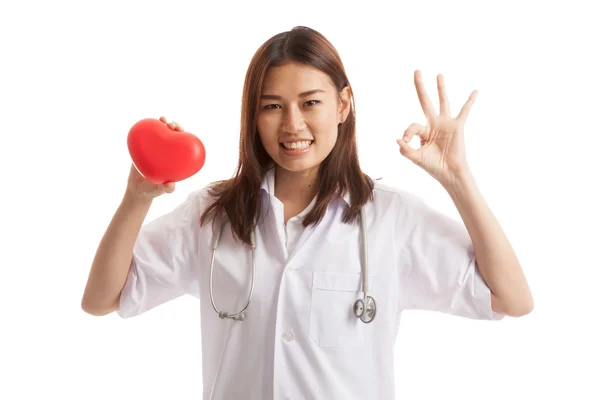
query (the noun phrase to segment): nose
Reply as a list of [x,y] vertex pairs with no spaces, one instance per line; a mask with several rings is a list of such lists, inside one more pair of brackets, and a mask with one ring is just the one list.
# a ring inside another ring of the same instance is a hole
[[302,112],[296,107],[290,107],[284,112],[282,124],[282,129],[285,133],[296,134],[300,132],[304,129],[306,125],[303,116]]

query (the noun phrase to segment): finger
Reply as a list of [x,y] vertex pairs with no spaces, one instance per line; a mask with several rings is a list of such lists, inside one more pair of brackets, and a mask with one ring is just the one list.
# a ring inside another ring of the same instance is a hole
[[405,143],[409,143],[415,135],[417,135],[426,140],[426,127],[422,125],[414,123],[413,122],[405,131],[402,139]]
[[174,192],[175,188],[175,184],[172,182],[168,183],[162,184],[157,184],[153,187],[152,191],[156,197],[157,196]]
[[162,116],[159,118],[160,121],[166,124],[167,122],[166,117]]
[[457,115],[457,119],[463,122],[465,121],[468,116],[469,113],[472,106],[476,99],[478,92],[477,90],[474,90],[467,101],[462,108],[458,116]]
[[416,163],[418,158],[420,149],[415,149],[413,148],[407,143],[402,140],[398,139],[397,142],[399,146],[399,150],[401,155],[402,155],[411,161],[415,162]]
[[174,182],[170,182],[163,185],[163,191],[166,193],[173,193],[175,189],[175,184]]
[[440,107],[440,115],[443,116],[450,117],[450,109],[444,82],[443,74],[439,74],[437,78],[438,91],[439,95]]
[[416,70],[414,74],[414,81],[420,103],[424,112],[427,117],[431,117],[435,115],[435,110],[427,94],[422,80],[422,75],[420,70]]
[[183,128],[177,123],[174,121],[170,123],[169,126],[172,129],[181,132],[183,132]]

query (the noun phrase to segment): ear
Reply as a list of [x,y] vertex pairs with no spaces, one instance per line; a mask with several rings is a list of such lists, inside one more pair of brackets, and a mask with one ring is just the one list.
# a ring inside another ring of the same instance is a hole
[[351,99],[352,95],[351,90],[349,86],[345,86],[340,93],[340,103],[338,116],[339,118],[339,123],[344,123],[347,118],[349,114],[351,107]]

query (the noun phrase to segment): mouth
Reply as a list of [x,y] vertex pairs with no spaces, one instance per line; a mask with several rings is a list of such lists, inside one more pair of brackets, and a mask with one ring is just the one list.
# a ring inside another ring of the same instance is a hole
[[288,154],[301,154],[306,152],[311,149],[314,142],[314,140],[303,140],[299,141],[280,143],[280,147]]

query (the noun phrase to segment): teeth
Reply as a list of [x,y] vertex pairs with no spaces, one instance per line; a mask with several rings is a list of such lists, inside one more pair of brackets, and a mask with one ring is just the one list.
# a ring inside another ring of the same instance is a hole
[[302,141],[298,142],[293,142],[283,143],[284,147],[289,150],[293,150],[304,149],[309,147],[311,143],[311,141]]

